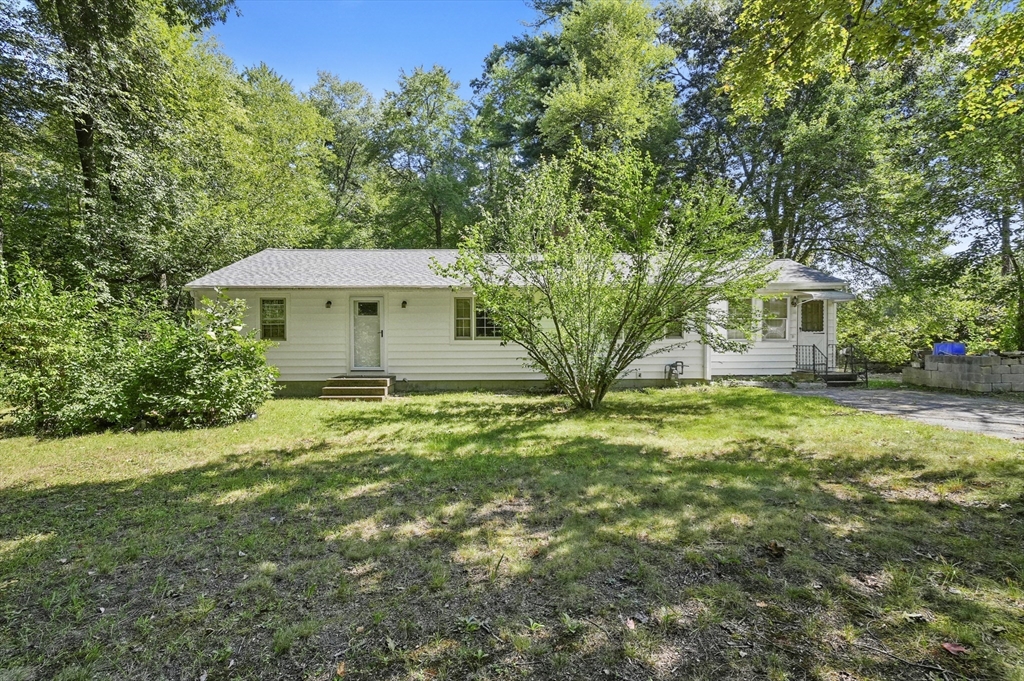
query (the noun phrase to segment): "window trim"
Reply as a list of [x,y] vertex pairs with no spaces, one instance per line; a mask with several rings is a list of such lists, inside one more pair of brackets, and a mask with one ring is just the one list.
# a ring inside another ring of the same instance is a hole
[[[261,340],[268,340],[275,343],[287,343],[290,336],[289,327],[289,312],[290,302],[288,296],[284,295],[276,295],[272,296],[260,296],[258,300],[257,321],[259,328],[259,336]],[[278,300],[282,301],[284,305],[284,319],[283,323],[284,329],[284,337],[280,339],[269,338],[265,338],[263,330],[264,325],[263,318],[263,305],[264,301],[276,301]]]
[[[784,342],[790,340],[789,328],[792,317],[791,310],[791,296],[774,296],[761,299],[761,316],[759,332],[759,339],[769,342]],[[784,319],[785,323],[783,327],[784,335],[782,338],[768,338],[765,332],[765,322],[769,319]],[[786,317],[772,317],[770,318],[765,315],[765,303],[769,300],[779,300],[784,302],[786,313]]]
[[[470,342],[503,342],[503,336],[477,336],[476,329],[476,297],[471,293],[456,293],[452,298],[452,305],[450,317],[449,316],[451,326],[450,341],[455,343]],[[455,335],[457,326],[456,316],[458,307],[458,300],[470,300],[470,315],[469,319],[470,331],[470,337],[459,337]]]

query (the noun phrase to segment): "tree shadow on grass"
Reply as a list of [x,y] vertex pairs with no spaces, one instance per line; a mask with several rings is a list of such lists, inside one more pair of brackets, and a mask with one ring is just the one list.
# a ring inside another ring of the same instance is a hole
[[[973,505],[964,489],[937,494],[925,485],[884,486],[880,475],[919,476],[927,463],[909,456],[823,457],[792,445],[784,430],[801,408],[798,403],[736,401],[746,417],[780,428],[779,438],[747,438],[699,455],[682,456],[651,444],[631,443],[599,429],[650,428],[679,419],[681,404],[610,400],[602,414],[568,413],[559,399],[489,404],[462,398],[402,402],[380,409],[344,409],[328,418],[327,437],[296,445],[232,454],[204,466],[133,480],[0,490],[0,670],[50,678],[334,678],[343,663],[346,678],[762,678],[778,671],[796,678],[845,673],[923,679],[936,667],[973,677],[1000,678],[1008,674],[1005,660],[1020,660],[1024,633],[1015,604],[1024,572],[1022,498],[994,493],[985,505]],[[935,657],[941,639],[954,635],[973,649],[964,659]],[[985,463],[1001,476],[1021,475],[1020,460]],[[686,417],[710,413],[727,398],[687,405]],[[925,665],[908,666],[873,647]]]

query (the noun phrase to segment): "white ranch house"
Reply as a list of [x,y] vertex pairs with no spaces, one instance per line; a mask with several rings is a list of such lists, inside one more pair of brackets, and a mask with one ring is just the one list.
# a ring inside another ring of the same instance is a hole
[[[247,301],[246,325],[277,344],[268,350],[268,361],[278,368],[285,394],[318,394],[325,385],[340,395],[376,394],[378,386],[403,390],[534,387],[544,386],[545,376],[523,365],[524,350],[515,344],[503,345],[485,310],[475,307],[471,290],[453,288],[454,282],[435,273],[431,263],[452,264],[458,252],[451,250],[322,250],[268,249],[187,284],[196,302],[222,294]],[[744,353],[717,353],[701,344],[698,337],[684,338],[685,346],[636,361],[622,378],[627,385],[657,384],[666,381],[669,366],[682,361],[683,373],[672,378],[706,380],[720,376],[786,375],[796,371],[797,346],[816,346],[826,353],[836,342],[836,303],[852,299],[847,282],[790,260],[775,260],[771,265],[777,276],[750,304],[765,317],[760,331]],[[679,336],[666,338],[665,344],[680,343]],[[345,385],[366,386],[355,390],[344,390]]]

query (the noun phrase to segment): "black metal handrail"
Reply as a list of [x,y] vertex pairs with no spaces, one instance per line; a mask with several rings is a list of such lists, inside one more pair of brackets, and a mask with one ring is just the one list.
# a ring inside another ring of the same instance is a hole
[[811,371],[816,378],[825,375],[829,373],[830,365],[829,357],[816,345],[796,345],[796,369],[802,371]]
[[829,346],[829,354],[836,358],[836,371],[843,373],[853,374],[859,378],[862,377],[866,384],[868,380],[868,376],[869,364],[867,356],[853,345],[846,346],[839,348],[834,344]]

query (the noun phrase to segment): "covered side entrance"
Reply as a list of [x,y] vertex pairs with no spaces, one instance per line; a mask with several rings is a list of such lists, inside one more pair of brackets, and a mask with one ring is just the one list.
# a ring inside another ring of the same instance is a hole
[[830,385],[849,385],[868,380],[866,360],[852,347],[839,348],[835,336],[837,304],[855,299],[854,295],[843,291],[828,290],[824,291],[804,291],[795,294],[793,298],[798,310],[796,357],[796,370],[810,372]]

